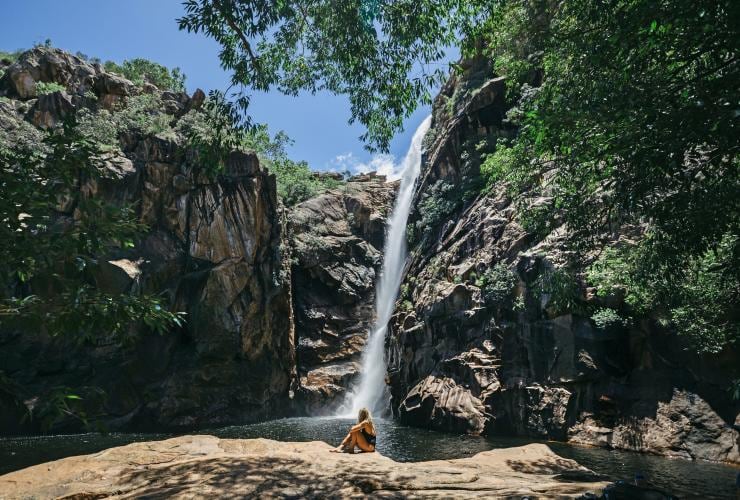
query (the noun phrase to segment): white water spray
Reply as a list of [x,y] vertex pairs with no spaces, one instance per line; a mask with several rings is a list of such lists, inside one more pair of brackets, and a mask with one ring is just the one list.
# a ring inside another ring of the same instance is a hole
[[360,408],[367,407],[374,413],[382,413],[386,408],[387,391],[385,382],[386,366],[384,354],[384,342],[388,324],[394,311],[394,307],[402,279],[402,275],[407,255],[406,242],[406,227],[413,197],[415,184],[420,172],[422,149],[422,141],[431,124],[431,115],[421,123],[414,134],[411,144],[401,166],[401,182],[392,213],[388,221],[383,264],[376,292],[376,319],[361,357],[361,373],[359,382],[349,394],[343,408],[351,410],[351,415],[356,415]]

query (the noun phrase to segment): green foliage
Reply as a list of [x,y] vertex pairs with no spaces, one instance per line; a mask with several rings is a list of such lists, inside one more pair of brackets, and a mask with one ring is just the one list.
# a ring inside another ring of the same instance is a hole
[[327,176],[321,176],[312,171],[305,161],[295,161],[289,158],[286,148],[293,142],[282,130],[271,137],[266,125],[254,125],[248,128],[241,128],[235,125],[235,119],[230,108],[223,95],[218,93],[209,97],[203,111],[191,111],[180,119],[175,128],[175,132],[186,137],[190,145],[198,149],[201,163],[207,166],[210,174],[216,174],[221,170],[228,154],[235,149],[255,152],[260,159],[261,164],[276,176],[277,189],[278,195],[286,205],[291,206],[312,197],[325,190],[340,186],[342,182]]
[[[466,31],[486,11],[475,8],[487,2],[454,0],[432,1],[403,0],[343,1],[323,0],[299,3],[276,2],[264,0],[241,2],[218,0],[186,0],[185,5],[186,15],[178,21],[181,29],[206,34],[221,45],[220,59],[223,67],[232,72],[232,83],[265,92],[273,88],[290,95],[303,91],[314,92],[321,90],[347,95],[351,104],[352,121],[359,121],[368,129],[362,137],[370,148],[388,149],[389,142],[418,104],[431,102],[430,90],[446,76],[445,66],[436,63],[444,58],[444,48],[456,44],[459,33]],[[244,110],[248,104],[243,91],[240,105]]]
[[737,274],[736,259],[740,247],[737,236],[726,235],[715,249],[707,251],[704,255],[691,259],[686,269],[681,273],[684,279],[680,282],[670,314],[678,334],[686,335],[699,352],[720,352],[726,345],[735,344],[740,340],[740,314],[738,307],[740,300],[740,285]]
[[81,135],[102,145],[110,147],[118,146],[121,133],[137,132],[146,135],[153,135],[174,140],[176,137],[172,125],[173,117],[167,114],[160,96],[153,94],[142,94],[130,97],[122,105],[110,112],[104,109],[93,111],[83,108],[78,114],[78,129]]
[[488,305],[501,304],[505,304],[512,299],[514,288],[517,282],[517,275],[512,271],[503,263],[498,263],[488,269],[477,279],[475,283],[481,290],[483,298]]
[[549,314],[556,316],[569,313],[582,314],[586,312],[582,299],[581,288],[575,277],[571,273],[564,269],[545,269],[538,277],[534,287],[539,294],[546,294],[548,298],[546,307]]
[[12,52],[8,52],[0,50],[0,79],[2,78],[5,72],[5,68],[3,66],[11,64],[15,62],[23,51],[19,50]]
[[408,246],[412,246],[417,242],[416,225],[413,223],[408,223],[406,227],[406,241]]
[[637,245],[607,249],[597,261],[592,264],[587,274],[588,281],[597,287],[599,296],[614,295],[623,296],[631,314],[640,315],[650,313],[667,325],[671,325],[679,334],[687,337],[694,349],[700,352],[714,353],[740,340],[740,328],[737,305],[740,301],[740,290],[737,260],[740,247],[737,236],[726,234],[716,247],[699,256],[688,259],[667,260],[668,250],[659,247],[664,243],[650,235]]
[[[41,396],[36,396],[29,400],[24,401],[27,411],[23,419],[38,421],[45,432],[52,429],[54,425],[62,421],[72,419],[78,421],[88,428],[90,424],[89,420],[88,409],[100,408],[104,402],[105,394],[100,388],[92,387],[78,387],[74,389],[64,386],[58,386],[52,388]],[[84,396],[80,395],[80,391],[84,391]]]
[[[142,321],[157,332],[180,323],[179,315],[163,311],[157,297],[119,295],[109,296],[95,289],[93,274],[99,258],[115,248],[130,248],[143,229],[131,207],[110,205],[99,199],[86,195],[80,184],[99,180],[110,174],[101,166],[102,153],[93,142],[81,135],[73,123],[67,122],[61,131],[49,134],[44,143],[50,148],[48,153],[18,148],[0,151],[3,168],[0,172],[0,181],[4,195],[0,202],[0,257],[6,264],[0,272],[0,281],[16,291],[0,303],[0,321],[22,321],[55,335],[66,334],[80,341],[101,335],[118,336],[127,334],[131,321]],[[75,219],[54,216],[55,212],[74,208]]]
[[328,189],[339,187],[342,181],[313,172],[306,161],[295,161],[289,158],[286,149],[293,142],[282,130],[270,138],[266,125],[259,125],[247,134],[243,143],[243,147],[256,152],[261,161],[276,178],[278,195],[288,207],[310,198]]
[[54,82],[36,82],[36,91],[38,95],[43,95],[66,90],[64,86]]
[[138,85],[142,85],[145,83],[150,83],[162,90],[181,92],[185,92],[185,75],[181,72],[180,68],[169,69],[162,65],[143,58],[134,58],[136,59],[126,60],[120,65],[112,61],[108,61],[103,65],[106,71],[117,73]]
[[508,179],[507,178],[515,169],[516,163],[518,160],[515,150],[507,145],[500,144],[493,153],[486,155],[480,169],[480,173],[486,181],[488,187]]
[[570,241],[577,251],[597,247],[614,231],[625,226],[648,227],[643,241],[628,248],[607,251],[588,273],[603,294],[623,294],[630,314],[655,316],[689,338],[699,352],[716,352],[737,339],[738,282],[738,251],[731,256],[721,251],[727,240],[736,241],[740,231],[740,168],[736,104],[740,99],[737,20],[740,4],[727,0],[716,2],[673,0],[656,3],[645,0],[563,1],[555,10],[545,3],[517,1],[496,3],[488,20],[478,30],[497,73],[507,76],[509,97],[514,105],[507,118],[521,130],[517,139],[486,158],[481,170],[490,185],[502,181],[523,198],[541,200],[535,205],[524,205],[523,221],[528,230],[544,235],[556,224],[567,223],[572,233]]
[[628,322],[612,309],[606,308],[598,308],[591,316],[592,319],[597,327],[601,329],[607,329],[613,327],[625,326]]
[[0,50],[0,60],[8,63],[12,63],[16,62],[19,57],[23,52],[23,50],[18,50],[11,52],[4,51]]
[[598,295],[604,297],[611,295],[623,296],[625,303],[634,314],[646,314],[660,304],[666,292],[664,282],[656,277],[668,270],[658,269],[650,269],[654,263],[649,259],[646,250],[647,244],[635,246],[615,248],[611,247],[605,249],[600,256],[589,268],[586,273],[588,282],[596,286]]
[[[738,49],[738,37],[732,21],[738,14],[737,2],[705,2],[673,0],[657,4],[644,0],[613,0],[605,4],[589,0],[563,2],[562,8],[546,10],[545,4],[517,2],[502,4],[487,26],[488,49],[498,72],[509,76],[515,94],[521,95],[516,120],[520,126],[519,149],[526,160],[509,165],[512,177],[528,178],[527,187],[534,187],[545,172],[550,174],[546,188],[553,197],[552,210],[541,215],[564,217],[583,244],[592,241],[607,227],[647,220],[659,231],[674,239],[673,247],[690,255],[699,255],[738,223],[738,200],[737,125],[732,104],[740,99],[740,71],[732,50]],[[529,84],[542,84],[533,90]]]
[[456,189],[454,185],[446,181],[439,180],[428,189],[423,192],[420,199],[418,211],[421,217],[416,221],[414,234],[421,237],[430,231],[445,219],[452,215],[459,205],[459,200],[455,198]]
[[730,393],[730,397],[735,401],[740,401],[740,379],[736,379],[731,382],[729,389],[728,387],[728,392]]

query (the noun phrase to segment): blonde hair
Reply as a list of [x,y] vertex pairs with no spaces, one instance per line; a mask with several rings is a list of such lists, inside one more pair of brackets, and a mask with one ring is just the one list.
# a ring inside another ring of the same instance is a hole
[[364,407],[359,410],[358,417],[358,423],[362,423],[363,421],[367,421],[371,426],[374,432],[374,424],[371,417],[369,410],[365,407]]

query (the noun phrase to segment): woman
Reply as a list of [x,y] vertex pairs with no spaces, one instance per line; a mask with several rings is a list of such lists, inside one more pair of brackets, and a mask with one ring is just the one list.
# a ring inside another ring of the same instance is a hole
[[331,451],[336,452],[354,453],[355,447],[359,448],[361,452],[374,452],[376,441],[376,431],[368,409],[363,407],[359,412],[358,417],[358,424],[352,426],[348,434],[339,446]]

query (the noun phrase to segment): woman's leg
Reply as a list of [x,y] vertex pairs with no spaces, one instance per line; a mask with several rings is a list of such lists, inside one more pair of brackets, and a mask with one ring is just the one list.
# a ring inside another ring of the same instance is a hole
[[345,451],[347,451],[351,453],[354,453],[355,446],[357,445],[357,433],[355,432],[351,432],[350,435],[350,441],[345,446]]
[[352,435],[353,433],[351,432],[347,434],[347,435],[342,441],[339,446],[338,446],[334,449],[331,451],[337,451],[339,452],[343,451],[345,447],[349,447],[349,446],[353,439]]
[[364,435],[360,430],[356,432],[352,433],[355,438],[357,447],[359,447],[362,452],[372,452],[375,450],[374,446],[368,443]]

